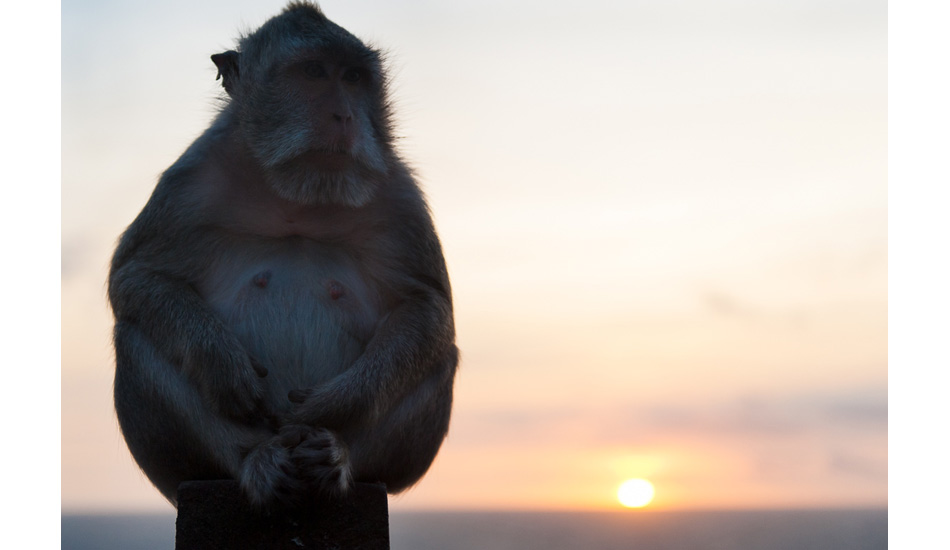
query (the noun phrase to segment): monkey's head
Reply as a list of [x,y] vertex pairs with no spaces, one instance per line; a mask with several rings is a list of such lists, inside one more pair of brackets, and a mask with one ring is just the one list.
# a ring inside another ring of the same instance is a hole
[[344,29],[327,19],[316,4],[293,2],[282,13],[239,41],[238,50],[212,56],[240,126],[239,132],[262,168],[271,187],[281,198],[307,204],[330,203],[357,207],[366,204],[386,175],[393,156],[389,108],[386,96],[386,79],[379,52],[368,47]]

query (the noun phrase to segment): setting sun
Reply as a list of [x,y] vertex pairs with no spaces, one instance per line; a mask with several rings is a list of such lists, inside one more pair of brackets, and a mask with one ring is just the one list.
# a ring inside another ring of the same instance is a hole
[[619,502],[624,506],[630,508],[638,508],[643,507],[650,503],[653,499],[655,492],[654,486],[648,481],[644,479],[631,479],[622,483],[618,489],[617,493]]

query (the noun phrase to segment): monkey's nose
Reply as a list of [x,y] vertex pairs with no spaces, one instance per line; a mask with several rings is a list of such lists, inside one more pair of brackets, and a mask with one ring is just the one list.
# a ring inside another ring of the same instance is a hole
[[330,134],[334,136],[339,143],[348,150],[353,146],[356,139],[356,130],[352,115],[336,113],[332,113],[334,123],[332,123],[333,128],[329,128]]

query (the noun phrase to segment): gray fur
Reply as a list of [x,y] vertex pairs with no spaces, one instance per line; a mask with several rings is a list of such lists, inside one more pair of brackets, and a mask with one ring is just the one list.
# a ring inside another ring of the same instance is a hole
[[[447,433],[458,354],[455,345],[451,293],[441,248],[422,193],[393,147],[390,113],[380,55],[331,22],[314,5],[298,2],[240,41],[237,49],[213,57],[230,99],[208,130],[163,174],[148,203],[121,238],[110,269],[109,296],[115,317],[115,404],[120,426],[135,460],[164,496],[175,504],[177,485],[187,479],[236,478],[251,502],[261,506],[296,503],[316,492],[343,492],[354,481],[384,482],[392,493],[413,485],[426,472]],[[326,66],[326,79],[299,68],[315,59]]]

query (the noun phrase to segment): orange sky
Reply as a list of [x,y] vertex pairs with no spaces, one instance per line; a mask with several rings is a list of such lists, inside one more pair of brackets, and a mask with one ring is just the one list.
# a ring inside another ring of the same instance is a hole
[[[451,433],[431,471],[416,488],[392,501],[393,508],[619,508],[615,490],[623,480],[639,476],[655,482],[654,508],[880,506],[887,504],[887,63],[886,2],[682,2],[656,4],[526,2],[517,4],[462,2],[437,7],[420,3],[322,2],[325,13],[351,31],[392,51],[401,147],[427,191],[452,275],[461,361]],[[111,322],[104,291],[107,264],[116,238],[142,207],[159,175],[209,122],[218,88],[209,55],[229,46],[242,25],[253,27],[280,10],[283,2],[171,2],[157,4],[64,3],[63,10],[62,366],[62,501],[64,510],[144,510],[169,508],[133,465],[111,414]]]

